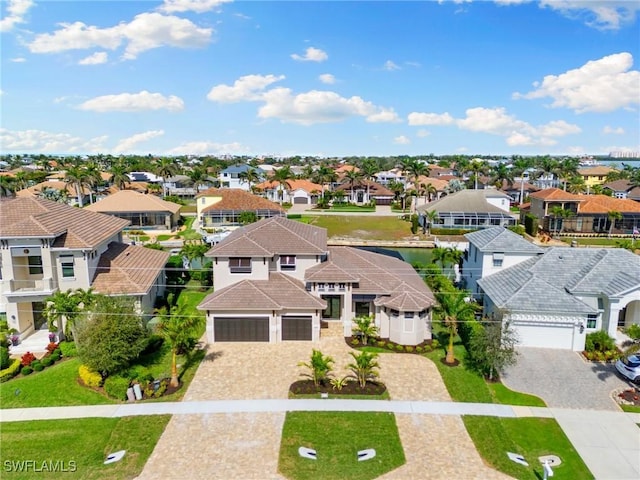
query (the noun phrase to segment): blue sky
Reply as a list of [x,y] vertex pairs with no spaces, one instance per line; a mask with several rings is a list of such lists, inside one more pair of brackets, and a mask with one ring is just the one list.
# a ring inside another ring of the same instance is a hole
[[185,0],[143,1],[63,1],[1,0],[1,153],[204,155],[213,154],[346,156],[351,155],[491,154],[558,155],[606,154],[612,151],[640,151],[640,3],[591,0],[391,2],[326,2]]

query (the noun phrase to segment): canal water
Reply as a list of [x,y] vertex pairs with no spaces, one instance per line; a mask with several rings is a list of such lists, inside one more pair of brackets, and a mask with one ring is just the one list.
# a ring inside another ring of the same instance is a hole
[[431,263],[432,249],[428,248],[412,248],[400,247],[396,248],[388,247],[356,247],[366,250],[384,254],[398,258],[400,258],[410,264],[418,263],[425,264]]

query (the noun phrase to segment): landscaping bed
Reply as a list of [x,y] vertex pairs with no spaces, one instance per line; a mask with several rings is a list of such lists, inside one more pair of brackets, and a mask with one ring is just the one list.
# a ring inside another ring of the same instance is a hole
[[635,388],[629,388],[618,392],[613,398],[621,405],[640,407],[640,393],[639,389]]
[[349,347],[359,349],[380,353],[389,352],[403,353],[422,354],[427,353],[439,348],[439,343],[436,339],[430,340],[426,340],[419,344],[415,345],[404,345],[398,344],[385,338],[369,339],[365,346],[360,338],[356,336],[354,337],[345,337],[345,341]]
[[336,388],[329,384],[321,383],[316,386],[312,380],[300,380],[292,383],[289,389],[290,394],[297,395],[302,395],[326,393],[333,395],[373,395],[378,396],[386,393],[386,386],[382,383],[368,381],[363,389],[357,382],[353,381],[347,382],[339,389]]

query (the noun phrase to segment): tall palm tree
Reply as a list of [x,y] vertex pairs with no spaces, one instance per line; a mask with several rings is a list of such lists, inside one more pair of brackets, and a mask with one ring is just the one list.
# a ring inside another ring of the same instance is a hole
[[168,158],[161,158],[156,161],[154,166],[155,174],[161,177],[163,182],[163,197],[166,197],[167,193],[166,185],[166,179],[173,176],[177,174],[179,170],[177,165],[174,159]]
[[177,364],[177,357],[180,352],[187,349],[193,343],[191,343],[204,322],[204,317],[196,315],[176,315],[174,311],[174,314],[163,317],[158,325],[158,330],[169,344],[171,349],[171,378],[169,384],[173,387],[179,387],[179,382]]
[[75,189],[77,197],[78,206],[81,208],[83,207],[83,187],[87,180],[87,175],[85,170],[80,166],[74,166],[76,165],[67,167],[65,174],[65,181],[73,185]]
[[564,191],[567,191],[567,187],[569,182],[573,180],[578,174],[579,160],[575,158],[566,158],[559,162],[557,166],[556,171],[563,182],[563,187]]
[[198,192],[198,188],[206,182],[207,176],[206,172],[204,168],[197,165],[194,169],[187,173],[192,183],[195,194],[199,193]]
[[405,206],[405,197],[404,199],[405,186],[401,181],[393,180],[388,183],[387,187],[394,193],[394,200],[402,199],[402,208],[404,212]]
[[437,196],[437,190],[435,186],[431,183],[422,184],[424,185],[425,201],[425,203],[433,201],[431,200]]
[[371,198],[370,197],[370,182],[375,180],[375,176],[378,171],[378,166],[374,160],[367,157],[362,163],[360,168],[360,172],[362,177],[366,182],[367,190],[367,199]]
[[85,290],[81,289],[71,290],[65,292],[59,291],[45,300],[44,315],[48,322],[48,327],[50,331],[59,331],[62,337],[70,335],[75,322],[82,310],[86,309],[95,301],[96,296],[91,289]]
[[[557,170],[558,162],[554,159],[548,156],[546,156],[537,160],[536,164],[536,168],[539,170],[542,175],[548,176],[553,174],[553,172]],[[545,180],[545,189],[552,185],[550,185],[548,180]]]
[[109,172],[111,176],[110,182],[120,190],[125,190],[126,184],[130,182],[130,178],[128,175],[129,171],[127,167],[124,163],[120,161],[112,164]]
[[96,187],[102,183],[102,178],[101,174],[100,169],[97,163],[92,161],[86,164],[84,168],[85,170],[85,185],[89,188],[90,204],[94,203],[93,193]]
[[250,167],[245,171],[240,173],[239,176],[242,182],[247,182],[249,186],[249,190],[252,190],[252,185],[256,184],[260,180],[260,176],[256,168]]
[[613,210],[607,212],[607,216],[610,222],[610,224],[608,236],[611,237],[615,223],[616,221],[620,221],[623,217],[621,212]]
[[445,361],[448,364],[455,364],[456,361],[454,351],[454,339],[457,333],[457,328],[458,322],[472,320],[476,309],[473,303],[468,302],[466,292],[457,290],[455,291],[448,291],[436,293],[436,297],[438,304],[435,310],[441,319],[448,331],[449,335],[449,339]]
[[352,200],[353,198],[353,194],[355,185],[359,183],[362,179],[362,175],[358,170],[352,169],[354,170],[350,170],[345,173],[345,178],[347,181],[350,187],[351,195]]
[[549,211],[550,215],[555,219],[555,225],[554,229],[557,229],[558,219],[560,219],[560,226],[558,234],[562,234],[565,224],[564,220],[574,215],[574,214],[571,210],[565,209],[559,206],[553,206]]
[[579,175],[573,175],[568,181],[565,177],[564,182],[565,192],[567,189],[570,193],[577,194],[583,193],[587,190],[587,185],[586,185],[583,177]]
[[491,183],[498,188],[501,188],[505,180],[509,186],[513,185],[514,177],[513,171],[509,168],[503,163],[498,163],[492,168],[491,177]]
[[11,176],[7,175],[0,175],[0,197],[14,197],[16,190],[16,185],[15,178]]
[[283,202],[283,190],[290,187],[290,180],[294,178],[294,175],[289,165],[286,165],[274,171],[273,175],[271,179],[278,184],[278,196],[280,204],[284,203]]
[[434,224],[439,218],[439,213],[435,210],[430,210],[425,213],[425,220],[426,224],[425,226],[428,230],[428,234],[431,235],[431,231]]
[[478,178],[479,174],[486,172],[487,166],[486,162],[481,160],[477,159],[471,162],[470,162],[467,168],[467,172],[471,172],[473,176],[474,180],[474,189],[478,189]]

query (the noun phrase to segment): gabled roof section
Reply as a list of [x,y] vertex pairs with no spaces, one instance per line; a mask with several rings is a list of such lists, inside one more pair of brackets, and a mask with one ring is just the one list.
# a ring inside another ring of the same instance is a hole
[[537,254],[541,254],[544,250],[537,246],[529,242],[519,235],[501,226],[497,226],[466,234],[465,237],[482,252],[524,253]]
[[[290,220],[283,217],[270,217],[236,230],[208,252],[206,256],[213,257],[244,256],[269,257],[279,254],[291,254],[324,255],[327,251],[325,229]],[[237,254],[241,245],[243,255]]]
[[[290,191],[301,189],[308,193],[315,192],[322,192],[323,186],[312,182],[308,180],[304,179],[292,179],[287,181],[283,188]],[[280,184],[273,180],[267,180],[267,181],[257,184],[256,188],[263,190],[268,189],[280,189]]]
[[121,295],[147,294],[164,268],[170,253],[142,247],[113,242],[109,246],[107,251],[101,255],[97,269],[91,287],[98,293],[110,295],[122,294]]
[[336,187],[335,191],[351,191],[355,189],[369,189],[370,195],[383,196],[393,196],[394,194],[392,191],[378,183],[370,180],[361,179],[353,184],[347,182],[343,183]]
[[86,210],[95,212],[108,213],[143,212],[165,212],[176,213],[180,210],[181,206],[175,203],[163,200],[154,195],[145,194],[130,190],[122,190],[108,196],[101,200],[85,208]]
[[504,210],[487,202],[487,197],[494,197],[510,199],[508,195],[493,189],[483,189],[481,190],[462,190],[417,208],[417,212],[425,212],[434,210],[438,212],[490,213],[509,214]]
[[359,277],[350,273],[333,262],[327,261],[314,266],[305,271],[305,280],[309,282],[323,283],[330,282],[340,283],[341,282],[348,282],[355,283],[360,281]]
[[130,223],[126,220],[117,218],[112,216],[94,212],[43,199],[32,197],[22,197],[24,198],[0,199],[0,238],[14,238],[33,237],[48,238],[57,237],[54,243],[54,247],[79,248],[93,248],[124,229]]
[[434,300],[431,296],[423,295],[416,292],[404,292],[400,291],[389,296],[379,296],[374,302],[377,306],[382,306],[403,312],[419,312],[428,308],[434,304]]
[[278,211],[284,213],[285,211],[281,206],[264,198],[250,193],[240,189],[224,189],[210,188],[197,195],[197,198],[206,197],[221,197],[221,200],[202,210],[202,213],[225,210],[244,211],[267,210]]
[[623,213],[636,213],[640,212],[640,203],[629,199],[619,199],[610,197],[606,195],[590,195],[586,197],[584,202],[580,204],[578,213],[603,213],[605,214],[611,211],[617,211]]
[[531,193],[529,196],[532,198],[548,201],[583,201],[587,198],[581,195],[573,194],[557,188],[550,188]]
[[303,310],[318,310],[326,308],[326,302],[308,293],[301,282],[281,273],[271,273],[269,280],[245,280],[226,287],[207,296],[198,306],[198,310],[209,310],[222,311],[226,310],[259,311],[292,309]]

